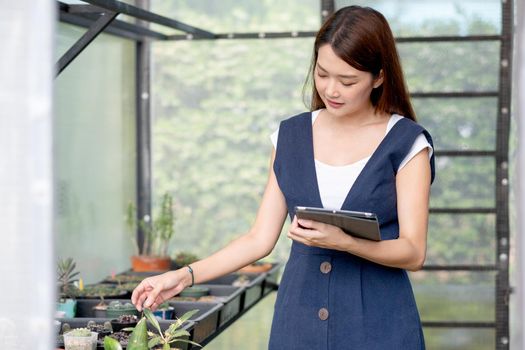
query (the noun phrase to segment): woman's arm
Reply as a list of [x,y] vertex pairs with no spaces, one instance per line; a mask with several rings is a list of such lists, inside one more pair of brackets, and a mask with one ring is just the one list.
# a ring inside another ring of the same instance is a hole
[[[377,242],[353,237],[345,233],[340,229],[334,226],[308,220],[293,220],[288,237],[308,245],[345,251],[380,264],[415,271],[420,269],[424,262],[426,254],[426,244],[431,173],[428,154],[428,149],[424,149],[411,159],[398,173],[396,177],[397,201],[397,206],[399,225],[399,238],[395,240],[388,240]],[[309,229],[302,229],[299,225]]]
[[[278,185],[273,169],[275,154],[275,149],[271,157],[269,176],[263,197],[254,224],[248,232],[228,244],[228,245],[207,258],[191,264],[194,273],[195,283],[201,283],[237,270],[267,255],[271,252],[277,241],[287,214],[285,199]],[[155,309],[165,300],[174,296],[191,284],[191,276],[188,269],[185,267],[180,269],[145,279],[137,286],[132,295],[132,303],[140,310],[144,307]]]

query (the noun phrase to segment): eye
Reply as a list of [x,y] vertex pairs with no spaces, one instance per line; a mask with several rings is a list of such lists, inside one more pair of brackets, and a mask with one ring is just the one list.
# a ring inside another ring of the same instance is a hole
[[327,75],[322,73],[318,71],[317,73],[318,77],[324,78],[328,76]]
[[353,83],[342,83],[343,86],[348,87],[356,84],[352,82]]

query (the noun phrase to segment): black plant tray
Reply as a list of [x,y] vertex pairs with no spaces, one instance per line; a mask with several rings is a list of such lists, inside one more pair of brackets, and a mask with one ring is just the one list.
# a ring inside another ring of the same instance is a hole
[[[216,301],[209,301],[215,303],[222,303],[223,307],[220,309],[219,316],[218,327],[222,326],[232,319],[241,312],[241,304],[244,291],[243,287],[236,287],[228,285],[206,284],[199,284],[198,286],[209,288],[210,292],[210,296],[217,297],[221,298]],[[182,302],[187,302],[185,301],[179,301]]]
[[[102,324],[107,321],[112,320],[108,318],[93,318],[88,317],[86,318],[64,318],[58,319],[63,323],[68,323],[72,329],[75,328],[86,327],[89,321],[93,321],[98,324]],[[183,326],[178,329],[183,329],[187,330],[190,334],[189,340],[192,340],[192,336],[195,324],[196,323],[190,320],[181,325]],[[190,349],[191,345],[187,343],[181,342],[172,343],[172,347],[176,347],[181,349],[186,350]],[[161,329],[163,332],[168,329],[168,328],[171,323],[165,322],[159,322]],[[103,344],[103,340],[99,340],[97,344],[97,350],[104,350]],[[148,330],[157,333],[156,329],[148,322]],[[64,348],[63,342],[59,342],[56,344],[58,348]],[[122,349],[127,349],[124,345]]]
[[[216,332],[219,319],[219,313],[224,304],[218,303],[197,302],[179,301],[170,301],[169,304],[174,307],[175,317],[179,317],[187,312],[195,309],[200,310],[189,320],[195,322],[193,330],[192,339],[194,342],[201,343],[211,336]],[[173,323],[175,320],[160,320],[159,323],[164,326]]]
[[[76,317],[79,318],[87,318],[91,317],[91,318],[95,317],[95,313],[94,312],[93,307],[100,303],[100,299],[78,299],[77,302],[77,308]],[[122,303],[131,303],[131,299],[111,299],[111,301],[119,301]],[[107,301],[106,304],[109,304],[110,301]]]
[[262,296],[263,288],[263,284],[266,274],[266,273],[249,274],[243,273],[232,273],[207,282],[207,284],[230,285],[235,281],[242,275],[246,276],[249,282],[246,286],[242,287],[244,291],[241,302],[241,311],[249,307],[259,300]]
[[[58,320],[63,323],[69,323],[71,329],[75,328],[86,327],[89,321],[94,321],[98,324],[105,324],[103,323],[112,319],[108,318],[82,317],[78,317],[74,318],[62,318]],[[183,323],[179,329],[183,329],[187,330],[190,334],[189,340],[192,340],[193,328],[196,323],[190,320]],[[190,349],[191,345],[187,343],[179,342],[172,344],[172,347],[176,347],[181,349],[186,350]],[[163,332],[168,329],[171,323],[163,322],[159,322],[160,328]],[[97,344],[97,350],[104,350],[104,345],[103,340],[99,340]],[[157,331],[148,321],[148,330],[157,333]],[[64,348],[64,342],[57,342],[57,348]],[[121,348],[126,349],[126,347],[124,346]]]

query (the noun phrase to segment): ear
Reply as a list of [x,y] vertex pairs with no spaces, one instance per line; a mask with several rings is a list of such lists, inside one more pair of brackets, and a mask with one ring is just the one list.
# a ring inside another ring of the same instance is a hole
[[382,69],[381,69],[378,75],[374,79],[373,83],[373,87],[374,89],[377,88],[382,85],[382,84],[384,80],[384,74]]

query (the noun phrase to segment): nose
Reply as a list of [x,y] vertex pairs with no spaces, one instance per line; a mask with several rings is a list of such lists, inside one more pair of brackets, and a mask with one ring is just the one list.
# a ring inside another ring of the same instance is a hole
[[332,98],[340,97],[339,96],[339,92],[337,86],[337,81],[333,79],[329,79],[326,86],[325,92],[327,97]]

